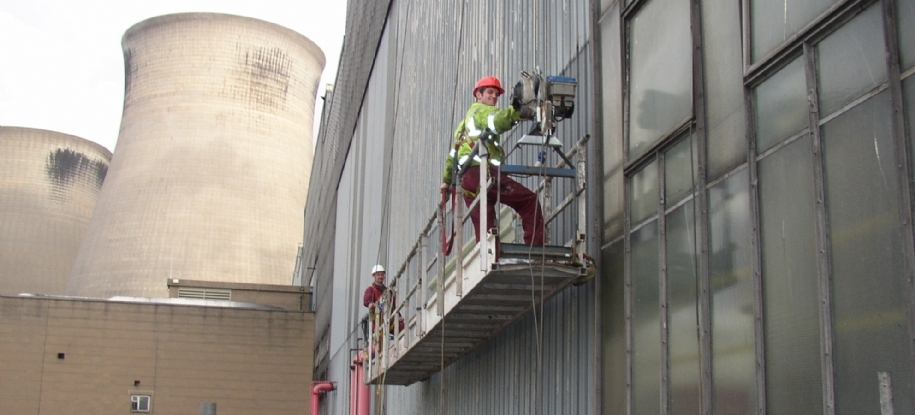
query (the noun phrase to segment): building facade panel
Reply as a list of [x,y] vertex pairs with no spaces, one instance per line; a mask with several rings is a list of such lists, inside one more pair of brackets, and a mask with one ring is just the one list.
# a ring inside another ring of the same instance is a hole
[[[390,277],[399,269],[441,199],[438,187],[455,126],[473,100],[470,90],[480,76],[496,75],[509,90],[524,69],[533,72],[538,66],[545,74],[577,77],[579,84],[576,114],[560,124],[558,135],[567,150],[586,134],[591,134],[589,109],[591,64],[587,4],[582,2],[538,3],[534,7],[518,1],[492,2],[477,1],[460,3],[434,2],[393,2],[374,57],[373,68],[364,95],[346,103],[335,90],[333,106],[357,105],[360,111],[351,134],[331,126],[322,130],[322,137],[346,134],[347,149],[340,176],[327,176],[326,192],[336,191],[336,206],[327,217],[336,219],[334,266],[316,270],[315,298],[332,293],[334,304],[330,313],[326,376],[338,382],[340,392],[325,401],[327,414],[347,411],[350,351],[362,336],[358,323],[365,311],[358,299],[369,282],[368,269],[377,262],[386,266]],[[581,413],[595,410],[593,383],[593,326],[594,284],[587,284],[559,294],[546,305],[541,315],[525,317],[487,344],[430,379],[404,388],[384,387],[377,404],[397,413],[437,412],[443,404],[460,411],[490,413],[528,413],[539,408],[544,413]],[[570,239],[577,223],[571,213],[561,215],[551,225],[552,243],[561,244]],[[349,34],[364,36],[363,24],[352,20],[378,18],[350,6]],[[309,250],[307,240],[323,231],[318,222],[306,224],[305,258],[324,254],[317,246]],[[345,46],[339,77],[362,64]],[[521,148],[510,155],[510,162],[532,164],[537,151]],[[531,125],[526,123],[504,136],[507,143],[513,144]],[[563,198],[570,185],[556,183],[554,204]],[[322,331],[323,311],[319,311],[318,337]],[[536,179],[525,179],[524,184],[533,188]],[[319,358],[317,372],[325,373]],[[469,223],[464,235],[473,235]],[[313,196],[323,191],[312,187]],[[329,108],[331,116],[340,109]],[[439,393],[443,382],[447,391]],[[501,105],[509,105],[503,96]]]

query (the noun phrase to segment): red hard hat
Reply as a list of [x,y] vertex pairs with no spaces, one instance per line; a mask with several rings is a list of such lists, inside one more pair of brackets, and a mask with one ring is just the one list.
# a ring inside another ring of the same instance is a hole
[[473,90],[474,95],[480,88],[490,87],[498,89],[500,95],[505,93],[498,78],[494,76],[485,76],[478,81],[475,86]]

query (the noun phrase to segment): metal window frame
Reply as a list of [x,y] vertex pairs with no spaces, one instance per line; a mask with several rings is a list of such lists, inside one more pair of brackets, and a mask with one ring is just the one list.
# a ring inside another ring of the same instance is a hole
[[[898,57],[898,44],[895,14],[895,0],[850,0],[836,4],[818,18],[757,63],[751,66],[748,42],[751,36],[749,10],[750,0],[743,0],[744,12],[745,78],[745,103],[747,110],[750,181],[754,290],[754,311],[756,323],[757,414],[766,415],[765,333],[761,267],[760,222],[757,163],[786,145],[809,134],[811,138],[811,155],[814,166],[813,177],[814,183],[819,302],[821,375],[823,391],[823,414],[835,415],[835,380],[833,350],[833,314],[831,296],[831,251],[828,238],[828,216],[825,204],[825,182],[820,125],[887,89],[891,91],[893,114],[893,132],[898,182],[897,191],[903,240],[903,252],[907,291],[906,303],[910,357],[915,361],[915,262],[915,236],[912,225],[913,220],[910,158],[911,154],[905,134],[901,80]],[[825,118],[820,117],[818,105],[816,47],[819,42],[877,1],[881,1],[889,78],[887,84],[882,84]],[[797,57],[803,57],[808,94],[808,128],[783,140],[762,154],[757,155],[755,135],[754,88]],[[910,392],[915,393],[915,384]]]
[[624,285],[626,329],[626,408],[628,415],[632,415],[632,286],[631,263],[631,235],[634,230],[631,221],[631,179],[639,171],[654,161],[658,161],[658,193],[659,203],[656,217],[650,217],[638,224],[637,229],[654,220],[658,220],[659,298],[661,355],[660,360],[660,415],[670,415],[670,370],[666,220],[667,209],[666,196],[665,159],[667,151],[682,140],[695,138],[696,142],[690,144],[698,153],[698,163],[693,167],[697,180],[689,195],[679,202],[678,206],[692,199],[698,199],[694,208],[699,212],[694,224],[699,269],[696,270],[699,287],[697,300],[699,331],[698,345],[700,362],[700,409],[704,415],[709,415],[711,411],[711,365],[710,312],[708,294],[708,247],[706,177],[705,167],[707,162],[705,128],[704,71],[702,56],[699,0],[689,0],[690,17],[690,29],[692,58],[691,67],[691,104],[689,116],[634,158],[630,158],[629,151],[631,48],[631,20],[649,0],[634,0],[622,10],[621,22],[623,59],[621,63],[623,74],[622,96],[623,100],[624,222]]
[[[820,326],[821,366],[824,415],[835,415],[835,382],[833,350],[830,253],[820,126],[826,120],[819,118],[815,48],[817,43],[878,1],[882,4],[889,71],[889,83],[865,94],[870,96],[890,88],[893,109],[892,128],[896,154],[900,216],[906,272],[908,340],[911,358],[915,361],[915,230],[913,226],[911,165],[914,149],[910,149],[906,135],[896,16],[896,0],[847,0],[837,3],[757,62],[752,62],[751,0],[741,0],[741,19],[743,24],[744,102],[746,113],[748,161],[726,173],[725,178],[744,168],[748,168],[751,237],[750,241],[755,324],[756,414],[767,414],[766,355],[760,217],[760,198],[758,184],[758,162],[788,144],[809,134],[812,142],[811,155],[814,164],[815,208]],[[711,317],[708,246],[708,186],[706,171],[707,149],[702,52],[700,0],[690,0],[693,56],[693,83],[691,116],[639,155],[631,159],[628,151],[630,114],[631,47],[631,20],[649,0],[634,0],[620,8],[623,132],[622,138],[624,169],[624,294],[626,369],[626,413],[632,415],[633,372],[632,337],[632,232],[645,224],[631,224],[631,178],[650,162],[659,161],[659,272],[662,325],[661,414],[669,413],[668,347],[667,336],[666,248],[664,152],[681,138],[684,131],[689,130],[695,133],[698,151],[697,189],[689,196],[696,198],[698,217],[696,226],[699,296],[699,335],[701,382],[701,412],[710,415],[714,405],[712,392]],[[803,57],[808,91],[808,127],[781,142],[759,155],[756,144],[755,87],[798,57]]]
[[[915,362],[915,230],[913,230],[913,201],[911,157],[915,156],[915,149],[908,148],[909,141],[906,139],[903,90],[899,54],[899,44],[896,14],[898,9],[895,0],[883,0],[884,34],[887,51],[888,81],[891,95],[892,115],[891,125],[896,156],[897,176],[897,195],[900,208],[900,225],[903,239],[902,244],[903,264],[906,269],[906,308],[910,359]],[[908,392],[915,396],[915,382],[910,382],[910,388]]]
[[833,346],[831,286],[830,281],[832,273],[829,255],[831,251],[828,232],[828,220],[825,203],[825,177],[821,137],[819,125],[820,114],[818,105],[817,60],[813,45],[806,41],[803,45],[808,106],[808,117],[811,140],[811,154],[813,165],[814,194],[815,198],[815,221],[817,253],[817,272],[819,295],[820,350],[823,409],[825,415],[835,415],[835,400]]

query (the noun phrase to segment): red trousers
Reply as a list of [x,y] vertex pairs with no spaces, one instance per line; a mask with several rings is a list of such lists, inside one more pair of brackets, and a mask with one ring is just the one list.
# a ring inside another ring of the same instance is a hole
[[[496,227],[495,203],[498,194],[501,203],[510,207],[521,216],[525,245],[542,246],[544,239],[544,224],[541,206],[535,194],[524,186],[503,174],[497,182],[498,186],[493,186],[488,189],[487,198],[488,202],[487,211],[487,229],[492,229]],[[477,193],[480,188],[480,175],[478,166],[473,166],[465,172],[460,186],[466,190]],[[474,227],[477,241],[480,241],[479,216],[479,205],[470,212]],[[474,198],[465,195],[464,200],[468,207],[473,203]],[[497,172],[496,167],[490,167],[490,177],[494,177]]]

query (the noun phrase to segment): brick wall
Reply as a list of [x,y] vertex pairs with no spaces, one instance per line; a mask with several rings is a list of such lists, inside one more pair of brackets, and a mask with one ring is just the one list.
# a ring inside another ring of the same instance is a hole
[[314,314],[302,312],[113,302],[109,301],[26,297],[0,297],[0,414],[130,414],[130,394],[152,395],[151,414],[198,414],[201,402],[216,402],[219,415],[246,414],[307,414],[313,359]]

